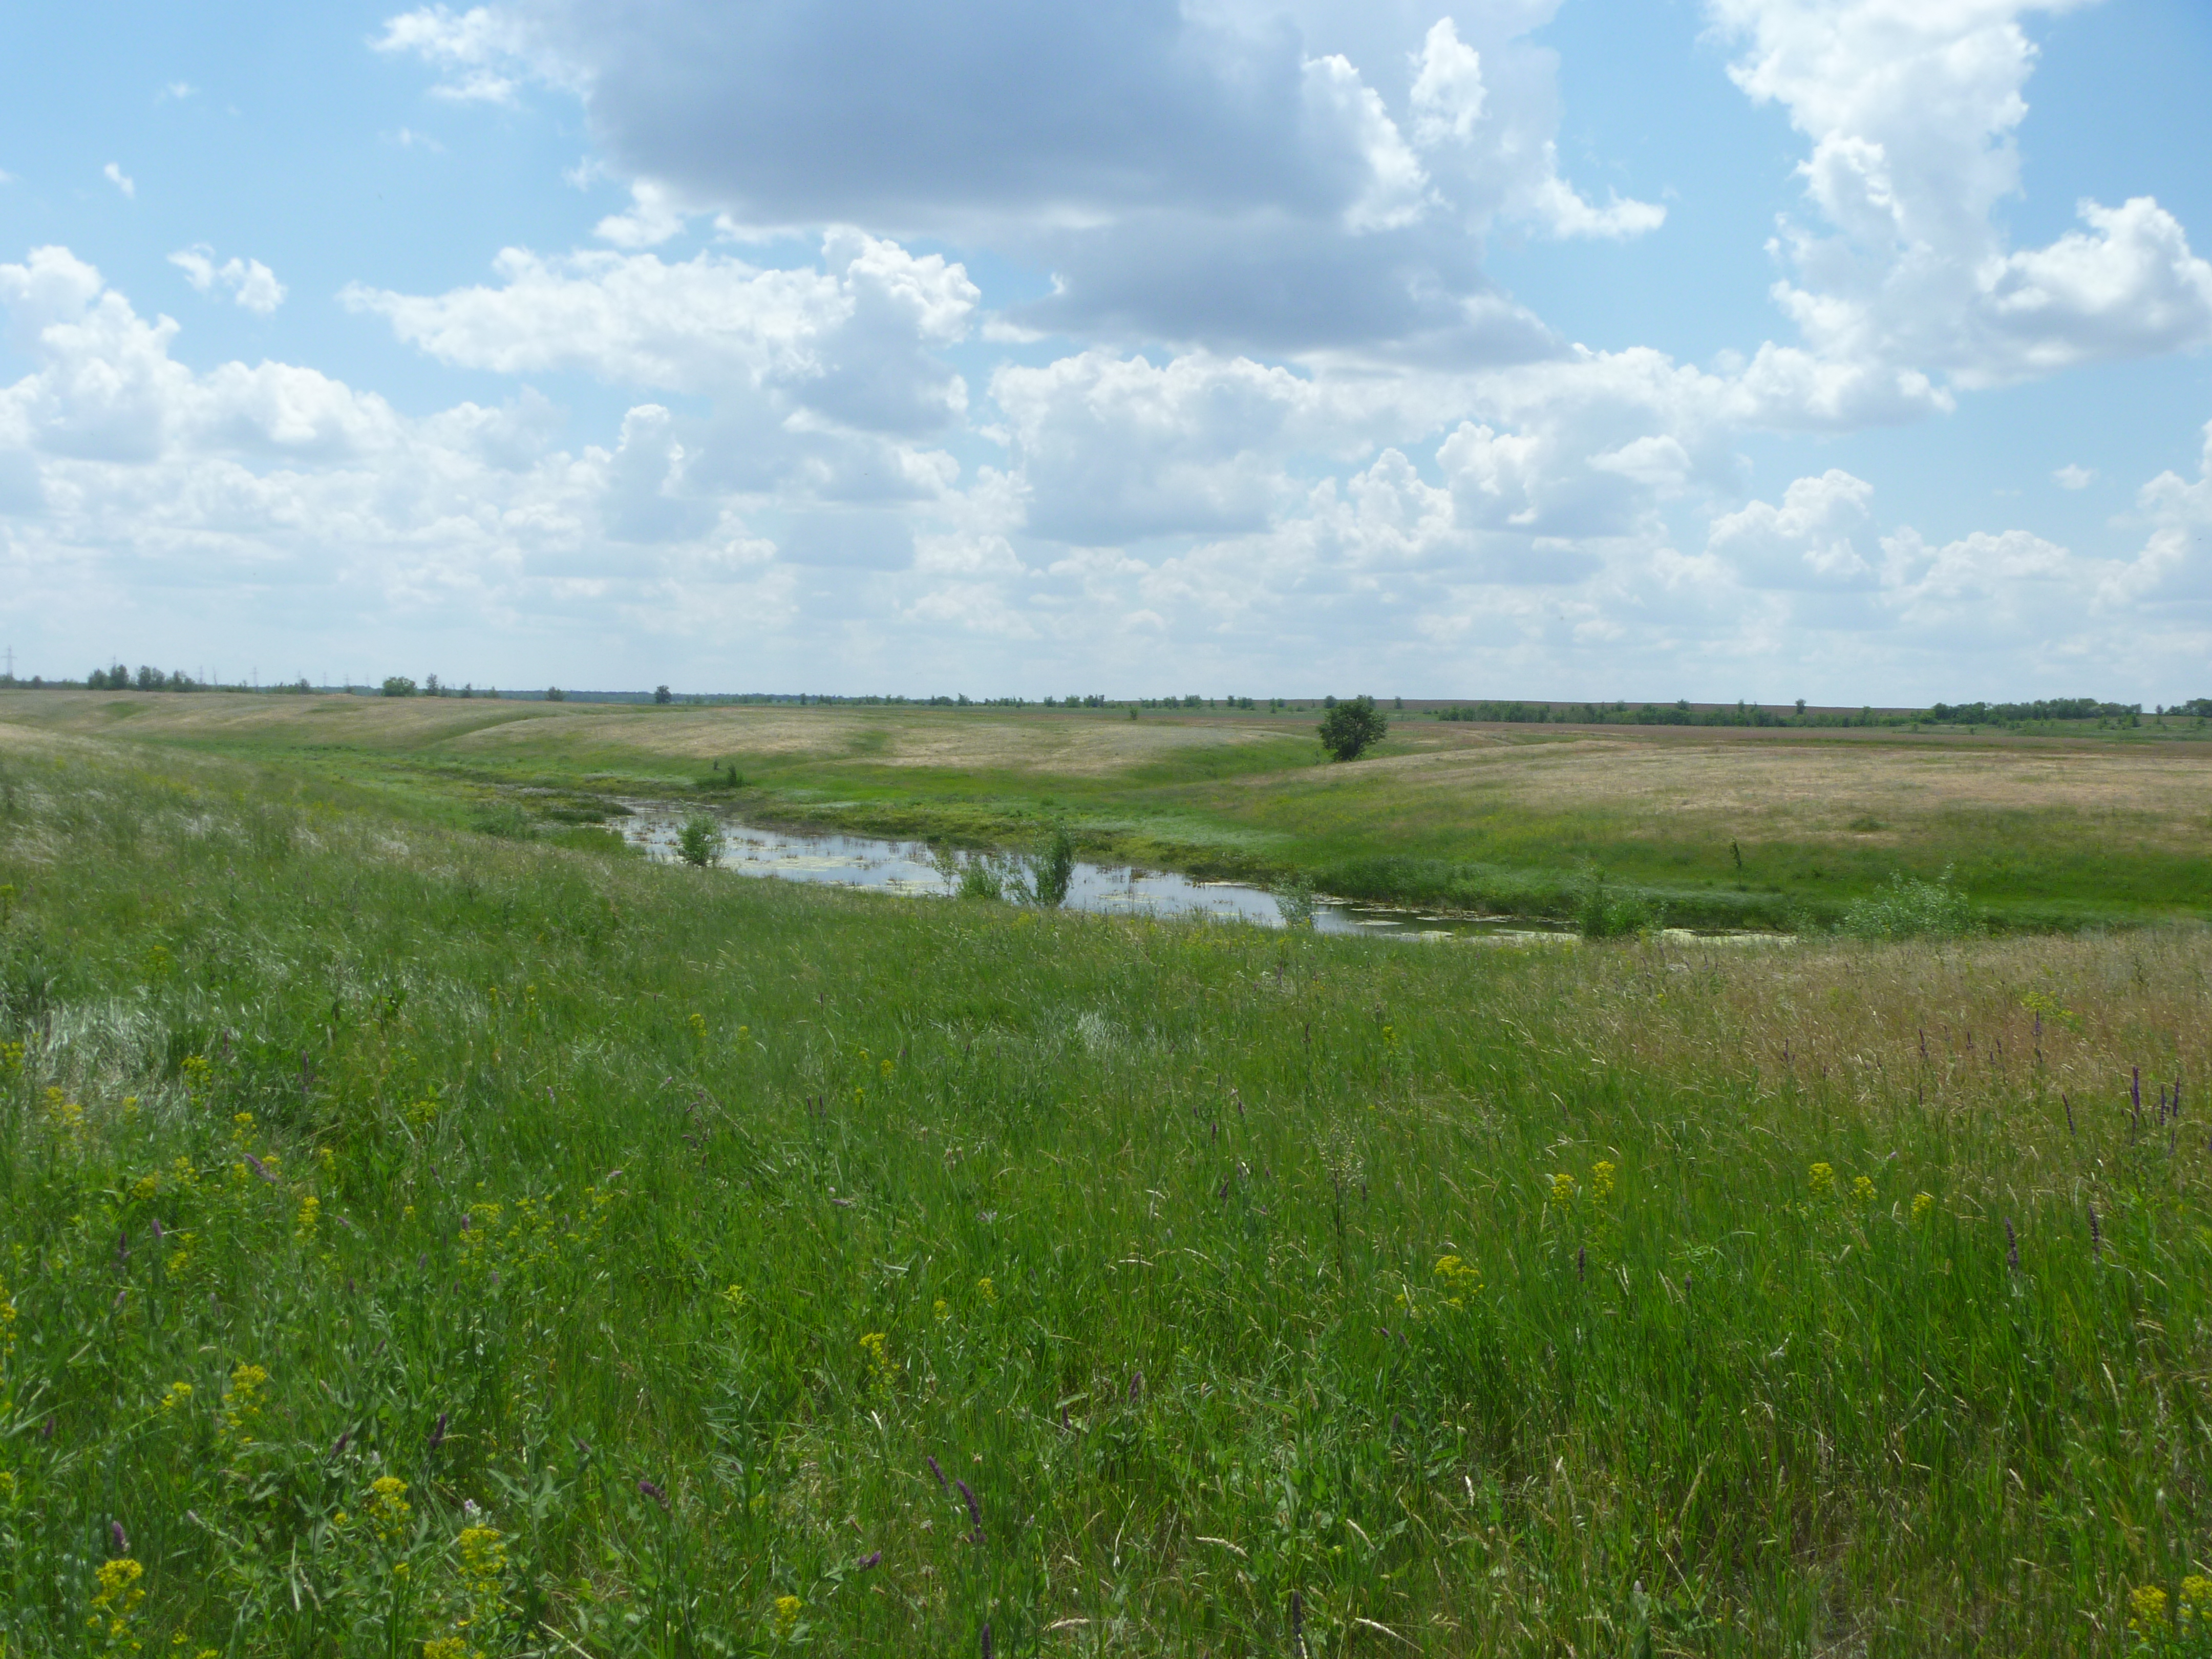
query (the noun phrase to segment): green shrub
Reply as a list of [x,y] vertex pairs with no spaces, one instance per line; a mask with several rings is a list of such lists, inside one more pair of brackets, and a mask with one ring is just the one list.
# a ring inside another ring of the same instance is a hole
[[1285,927],[1291,930],[1310,930],[1314,928],[1317,905],[1315,886],[1310,878],[1301,874],[1281,879],[1268,889]]
[[1662,908],[1643,895],[1620,891],[1607,886],[1602,869],[1594,865],[1588,869],[1576,895],[1575,919],[1580,936],[1589,939],[1601,939],[1646,933],[1664,925]]
[[1889,888],[1853,901],[1846,908],[1840,930],[1850,937],[1869,939],[1957,937],[1967,932],[1972,923],[1968,897],[1953,885],[1954,872],[1948,866],[1936,882],[1909,878],[1901,872],[1893,873]]
[[477,833],[504,839],[520,841],[532,839],[536,832],[536,823],[529,813],[514,802],[501,801],[482,805],[471,816],[469,827]]
[[725,831],[721,821],[708,812],[696,812],[687,817],[678,833],[678,852],[683,861],[696,867],[705,868],[715,864],[721,855],[725,841]]
[[1030,896],[1035,902],[1048,908],[1058,908],[1065,902],[1074,873],[1075,860],[1073,839],[1064,823],[1054,823],[1030,860]]
[[1388,719],[1376,708],[1372,696],[1362,695],[1349,701],[1333,705],[1317,728],[1322,744],[1333,758],[1340,762],[1355,759],[1366,749],[1381,741],[1388,732]]

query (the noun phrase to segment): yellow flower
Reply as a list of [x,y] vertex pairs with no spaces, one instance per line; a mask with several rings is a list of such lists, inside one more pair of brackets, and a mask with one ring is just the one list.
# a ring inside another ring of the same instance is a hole
[[97,1588],[91,1605],[114,1618],[125,1618],[144,1600],[145,1591],[138,1586],[145,1571],[136,1559],[125,1557],[107,1560],[96,1570],[94,1577]]
[[149,1173],[137,1180],[133,1185],[131,1194],[133,1200],[142,1202],[150,1200],[158,1194],[160,1183],[158,1173]]
[[1917,1224],[1923,1220],[1935,1204],[1934,1195],[1925,1191],[1916,1194],[1911,1202],[1911,1215],[1912,1221]]
[[192,1387],[189,1382],[179,1381],[169,1385],[160,1404],[159,1410],[165,1414],[173,1413],[189,1403],[193,1393]]
[[996,1304],[996,1292],[992,1279],[987,1276],[979,1279],[977,1283],[977,1291],[986,1304]]
[[1875,1196],[1875,1184],[1869,1176],[1862,1175],[1853,1178],[1852,1188],[1855,1199],[1861,1203],[1871,1203]]
[[695,1037],[702,1041],[705,1040],[707,1034],[707,1021],[702,1013],[694,1011],[689,1017],[689,1024]]
[[211,1068],[210,1064],[203,1055],[194,1054],[185,1057],[180,1063],[179,1071],[189,1096],[196,1101],[207,1091]]
[[1832,1165],[1825,1162],[1817,1162],[1811,1165],[1809,1172],[1809,1187],[1812,1196],[1819,1198],[1832,1195],[1835,1186],[1835,1174]]
[[404,1534],[412,1510],[406,1499],[407,1484],[394,1476],[384,1475],[372,1482],[370,1495],[363,1507],[380,1540],[388,1544],[398,1541]]
[[939,1297],[933,1302],[933,1317],[941,1322],[950,1319],[951,1309],[949,1304],[945,1298]]
[[1551,1197],[1554,1203],[1564,1205],[1572,1200],[1576,1186],[1574,1177],[1569,1173],[1562,1171],[1553,1176],[1551,1183]]
[[2130,1614],[2128,1628],[2145,1637],[2151,1637],[2165,1632],[2167,1625],[2167,1595],[2162,1589],[2152,1586],[2141,1586],[2132,1591],[2129,1598]]
[[1601,1160],[1594,1164],[1591,1175],[1591,1190],[1593,1198],[1601,1200],[1609,1197],[1614,1188],[1616,1170],[1614,1164],[1609,1161]]
[[746,1293],[741,1285],[732,1283],[720,1293],[721,1298],[728,1307],[734,1310],[743,1306],[747,1299]]
[[465,1573],[474,1579],[497,1578],[506,1571],[507,1560],[502,1534],[495,1529],[480,1525],[465,1528],[457,1539],[457,1549]]
[[457,1633],[426,1640],[422,1648],[422,1659],[467,1659],[468,1650],[465,1640]]
[[295,1228],[295,1240],[304,1243],[312,1241],[317,1231],[319,1212],[319,1199],[313,1194],[302,1195],[300,1201]]
[[1435,1265],[1435,1273],[1446,1291],[1445,1301],[1453,1307],[1463,1307],[1465,1296],[1479,1293],[1483,1287],[1480,1270],[1455,1254],[1439,1257]]
[[19,1074],[22,1068],[24,1045],[20,1042],[0,1042],[0,1077],[12,1078]]
[[2179,1620],[2185,1629],[2200,1630],[2205,1623],[2212,1623],[2212,1577],[2193,1574],[2185,1577],[2180,1587]]
[[879,1382],[887,1377],[891,1370],[886,1334],[877,1332],[862,1334],[858,1343],[866,1354],[872,1380]]
[[241,1444],[251,1443],[251,1437],[243,1432],[261,1410],[261,1392],[268,1382],[269,1373],[261,1366],[240,1364],[234,1369],[222,1399],[223,1432],[238,1437]]
[[775,1598],[774,1604],[774,1616],[776,1632],[779,1636],[787,1635],[795,1625],[803,1609],[804,1604],[799,1597],[787,1594]]
[[234,1141],[241,1146],[246,1145],[251,1140],[256,1121],[254,1115],[251,1112],[240,1111],[233,1115]]

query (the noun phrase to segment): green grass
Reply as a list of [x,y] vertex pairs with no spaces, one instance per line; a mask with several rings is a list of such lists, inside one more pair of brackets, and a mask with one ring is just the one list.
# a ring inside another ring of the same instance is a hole
[[[2212,1238],[2203,1085],[2210,945],[2202,933],[1733,956],[1626,945],[1542,954],[1401,946],[836,894],[446,829],[291,771],[100,747],[0,761],[0,1652],[353,1655],[980,1653],[1133,1654],[2123,1652],[2130,1594],[2203,1572]],[[2190,1097],[2171,1133],[2151,1102],[2179,1074]]]

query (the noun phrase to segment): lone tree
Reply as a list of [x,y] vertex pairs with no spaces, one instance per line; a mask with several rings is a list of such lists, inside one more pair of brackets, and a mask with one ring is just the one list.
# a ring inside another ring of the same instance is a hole
[[1333,758],[1340,762],[1355,760],[1364,750],[1381,740],[1387,734],[1388,720],[1377,708],[1372,697],[1363,694],[1349,701],[1335,703],[1317,727],[1322,742]]

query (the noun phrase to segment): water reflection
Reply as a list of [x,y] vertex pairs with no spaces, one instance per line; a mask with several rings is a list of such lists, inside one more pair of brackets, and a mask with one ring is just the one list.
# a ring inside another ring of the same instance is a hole
[[[864,889],[915,896],[945,896],[948,883],[923,843],[855,835],[784,831],[725,820],[727,839],[719,864],[735,873]],[[1263,889],[1237,883],[1198,881],[1177,873],[1079,861],[1066,901],[1069,908],[1095,912],[1207,917],[1274,927],[1283,924],[1276,900]],[[1383,906],[1319,898],[1316,902],[1315,929],[1322,933],[1413,939],[1474,938],[1496,941],[1569,942],[1572,936],[1556,926],[1520,919],[1443,916]],[[681,821],[692,809],[662,802],[629,800],[632,816],[623,822],[624,835],[654,858],[672,860]]]

